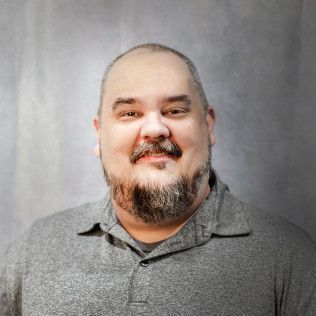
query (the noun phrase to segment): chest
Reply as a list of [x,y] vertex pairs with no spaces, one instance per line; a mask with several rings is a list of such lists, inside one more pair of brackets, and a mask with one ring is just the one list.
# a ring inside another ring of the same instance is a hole
[[29,260],[25,273],[23,288],[23,306],[25,314],[40,315],[214,315],[241,314],[250,315],[273,312],[274,306],[274,277],[273,262],[269,262],[268,258],[263,258],[255,251],[241,251],[234,248],[228,249],[215,244],[196,247],[146,260],[137,255],[131,248],[112,244],[101,238],[83,242],[79,248],[74,245],[54,251],[48,251],[44,248]]

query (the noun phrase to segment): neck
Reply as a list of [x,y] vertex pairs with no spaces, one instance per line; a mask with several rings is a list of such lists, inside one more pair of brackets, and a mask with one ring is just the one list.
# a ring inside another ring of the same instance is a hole
[[164,240],[172,236],[178,232],[186,223],[192,216],[201,204],[206,198],[210,191],[208,183],[208,179],[207,178],[201,187],[197,196],[190,208],[184,212],[182,216],[178,218],[171,222],[160,224],[150,224],[141,222],[140,220],[134,217],[131,213],[120,207],[116,203],[113,199],[113,205],[117,216],[121,224],[132,237],[140,241],[150,243],[159,241]]

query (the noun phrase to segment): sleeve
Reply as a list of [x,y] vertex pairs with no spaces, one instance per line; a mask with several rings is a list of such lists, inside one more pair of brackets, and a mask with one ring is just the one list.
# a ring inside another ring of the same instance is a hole
[[305,232],[299,243],[292,243],[291,256],[290,264],[288,266],[287,277],[283,289],[283,305],[281,309],[284,315],[316,315],[316,245]]
[[16,316],[22,314],[21,308],[22,290],[22,284],[26,247],[25,235],[19,239],[10,246],[7,251],[4,255],[0,260],[0,315],[3,316],[13,315]]

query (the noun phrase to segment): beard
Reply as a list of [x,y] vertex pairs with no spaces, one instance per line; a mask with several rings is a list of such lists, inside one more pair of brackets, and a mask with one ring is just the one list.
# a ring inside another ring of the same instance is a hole
[[[192,176],[188,176],[180,175],[171,183],[163,185],[154,181],[147,181],[146,183],[133,179],[120,178],[108,172],[103,164],[104,177],[110,189],[111,196],[120,207],[131,214],[135,218],[144,223],[151,224],[167,224],[182,216],[191,206],[195,200],[206,177],[208,177],[211,170],[211,146],[209,146],[208,157],[204,163],[196,169]],[[181,149],[169,139],[165,139],[158,143],[146,143],[135,148],[129,161],[134,162],[144,154],[162,152],[175,157],[181,157],[182,153]],[[164,169],[165,165],[159,164],[155,166],[158,169]]]

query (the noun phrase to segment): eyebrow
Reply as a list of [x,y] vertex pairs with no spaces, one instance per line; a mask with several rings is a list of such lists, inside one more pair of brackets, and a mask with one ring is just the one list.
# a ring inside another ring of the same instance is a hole
[[[162,101],[165,103],[181,102],[189,109],[191,106],[192,102],[189,96],[187,95],[176,95],[174,96],[170,96],[162,98]],[[129,98],[122,98],[120,97],[116,99],[112,105],[112,111],[115,111],[119,106],[127,104],[134,104],[137,102],[135,98],[127,97]]]
[[164,98],[164,101],[168,103],[178,102],[182,102],[189,109],[192,103],[192,102],[189,96],[187,95],[175,95],[177,96],[172,96]]
[[133,98],[117,98],[112,105],[112,110],[114,111],[121,105],[128,104],[132,104],[136,103],[136,100]]

